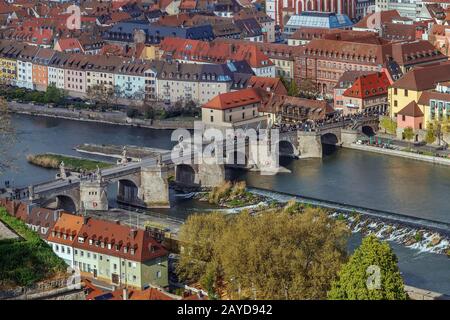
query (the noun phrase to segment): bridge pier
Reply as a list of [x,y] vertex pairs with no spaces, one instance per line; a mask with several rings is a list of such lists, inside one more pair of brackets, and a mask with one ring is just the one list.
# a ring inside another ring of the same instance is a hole
[[225,167],[224,163],[218,163],[217,158],[215,157],[207,157],[204,155],[202,160],[198,167],[198,171],[199,183],[202,187],[211,188],[218,186],[225,182],[226,178],[225,173]]
[[86,181],[80,181],[80,207],[86,210],[97,211],[104,211],[108,210],[107,187],[108,183],[102,180],[90,180]]
[[357,141],[358,135],[359,134],[358,131],[350,129],[346,129],[342,128],[341,131],[341,145],[345,147],[348,146]]
[[297,133],[299,158],[322,158],[322,148],[321,137],[320,133],[314,132],[310,132],[298,131]]
[[146,207],[151,208],[170,208],[169,192],[168,169],[166,165],[162,164],[157,164],[156,166],[148,167],[141,167],[141,186],[139,189],[138,194],[139,198],[143,201]]

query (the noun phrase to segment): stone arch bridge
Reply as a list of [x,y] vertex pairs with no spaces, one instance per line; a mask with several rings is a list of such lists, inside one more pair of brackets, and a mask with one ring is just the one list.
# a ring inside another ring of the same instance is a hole
[[[92,173],[89,177],[68,176],[62,171],[58,179],[45,182],[19,190],[20,198],[44,207],[55,200],[59,208],[74,212],[86,210],[108,210],[107,187],[113,183],[118,183],[118,192],[117,199],[120,203],[149,208],[165,208],[170,207],[169,194],[169,175],[173,176],[175,181],[184,185],[210,188],[221,184],[226,180],[225,171],[225,165],[234,166],[229,162],[203,161],[197,164],[187,161],[195,158],[195,152],[178,155],[178,161],[174,160],[170,151],[160,155],[159,159],[151,158],[144,159],[140,162],[126,163]],[[321,127],[311,132],[296,131],[280,133],[278,146],[280,155],[291,155],[300,158],[322,158],[322,144],[346,145],[355,142],[357,138],[367,127],[374,132],[378,130],[378,118],[365,118],[358,121],[350,121],[329,124]],[[240,155],[245,161],[243,167],[248,167],[249,147],[247,142],[244,155]],[[267,165],[262,162],[253,164],[253,169],[262,170]],[[239,155],[226,154],[224,149],[223,156],[225,160]]]

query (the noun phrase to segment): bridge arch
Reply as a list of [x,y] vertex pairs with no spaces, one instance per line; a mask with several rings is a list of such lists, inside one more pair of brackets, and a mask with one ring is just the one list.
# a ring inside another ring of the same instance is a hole
[[139,187],[134,180],[123,178],[125,179],[119,179],[117,183],[118,183],[118,185],[117,200],[122,202],[133,203],[137,201],[138,201]]
[[79,211],[79,203],[76,199],[69,195],[65,194],[58,194],[46,199],[41,205],[43,207],[48,207],[52,209],[59,209],[63,210],[67,212],[76,213]]
[[373,127],[374,126],[367,125],[363,125],[361,128],[361,132],[365,135],[369,137],[373,136],[375,135],[375,131]]
[[175,168],[175,178],[176,182],[187,185],[194,185],[198,184],[198,176],[197,172],[193,166],[186,164],[178,164]]
[[280,156],[284,156],[293,157],[298,156],[298,151],[291,141],[285,140],[280,140],[279,143],[279,154]]
[[321,142],[322,144],[331,145],[336,145],[339,143],[339,139],[335,133],[329,132],[322,135],[321,136]]

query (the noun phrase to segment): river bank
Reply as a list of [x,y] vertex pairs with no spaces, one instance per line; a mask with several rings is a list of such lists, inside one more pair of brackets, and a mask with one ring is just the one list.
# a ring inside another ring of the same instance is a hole
[[414,160],[427,162],[441,165],[450,166],[450,158],[437,157],[410,152],[390,149],[353,143],[346,146],[346,148],[363,151],[383,154],[391,156],[406,158]]
[[177,119],[175,118],[172,120],[160,120],[131,118],[127,117],[126,113],[120,111],[112,112],[102,112],[91,110],[79,110],[75,109],[61,108],[30,104],[20,103],[12,101],[8,103],[10,111],[14,113],[27,115],[48,117],[87,122],[92,122],[117,125],[147,128],[152,129],[169,129],[173,130],[178,128],[193,129],[194,125],[194,120]]

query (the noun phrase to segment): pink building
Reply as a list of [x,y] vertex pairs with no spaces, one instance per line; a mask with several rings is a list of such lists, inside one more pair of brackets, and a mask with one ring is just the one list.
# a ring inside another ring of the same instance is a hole
[[397,124],[398,128],[405,128],[410,127],[415,130],[423,130],[424,115],[415,101],[413,100],[407,105],[397,113]]

